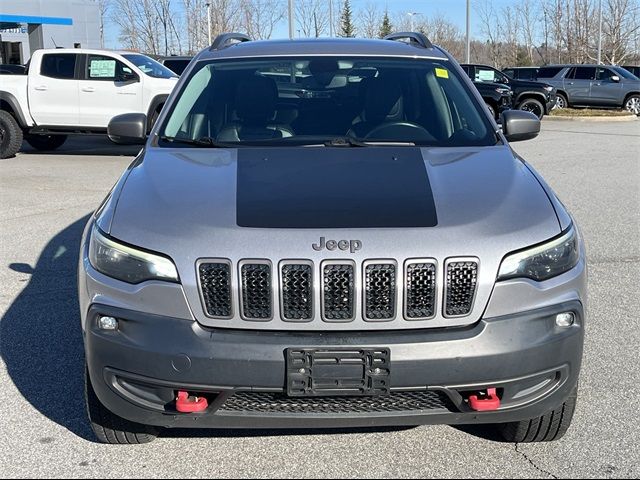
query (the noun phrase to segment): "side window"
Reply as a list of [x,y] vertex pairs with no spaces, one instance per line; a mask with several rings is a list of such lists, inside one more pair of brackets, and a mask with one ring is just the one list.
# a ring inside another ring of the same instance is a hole
[[594,80],[596,73],[596,68],[592,67],[576,67],[573,78],[577,80]]
[[517,79],[521,78],[520,76],[520,72],[516,70],[512,69],[505,69],[504,68],[503,73],[511,77],[512,78]]
[[42,58],[40,73],[44,76],[59,79],[75,79],[75,71],[77,56],[76,54],[45,54]]
[[[538,70],[536,77],[539,79],[542,78],[553,78],[559,73],[563,70],[563,67],[543,67]],[[565,78],[573,78],[569,76],[573,70],[572,68]]]
[[105,81],[115,81],[122,76],[123,73],[133,73],[132,69],[121,62],[111,57],[98,55],[89,55],[87,61],[86,80]]
[[610,80],[613,76],[617,75],[614,71],[607,68],[598,68],[598,80],[605,81],[606,81]]
[[[494,82],[498,81],[498,79],[495,70],[489,68],[483,67],[476,67],[475,72],[475,81],[486,82]],[[502,77],[502,75],[499,76]]]

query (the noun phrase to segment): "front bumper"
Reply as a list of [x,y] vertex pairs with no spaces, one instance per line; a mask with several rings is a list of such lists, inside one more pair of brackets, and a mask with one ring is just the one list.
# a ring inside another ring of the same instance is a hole
[[[473,326],[465,328],[409,331],[308,333],[243,331],[202,328],[197,322],[147,314],[95,304],[89,308],[85,333],[85,345],[89,374],[97,396],[107,408],[120,416],[139,423],[169,427],[296,428],[390,425],[497,423],[533,418],[561,405],[577,383],[581,363],[584,332],[584,314],[581,302],[573,301],[524,313],[482,320]],[[292,347],[389,347],[391,352],[391,393],[429,391],[443,400],[432,408],[407,408],[367,411],[365,399],[357,411],[304,411],[298,402],[292,410],[275,408],[269,399],[291,403],[283,394],[286,380],[285,349]],[[488,387],[497,387],[503,403],[497,411],[479,413],[471,410],[466,400],[469,394]],[[209,408],[203,413],[179,414],[173,402],[177,390],[187,390],[209,398]],[[251,404],[236,401],[233,409],[225,408],[226,403],[240,392],[265,393],[260,402]],[[118,331],[98,330],[97,319],[100,315],[115,316],[119,321]],[[577,319],[573,327],[556,327],[555,314],[572,310]]]

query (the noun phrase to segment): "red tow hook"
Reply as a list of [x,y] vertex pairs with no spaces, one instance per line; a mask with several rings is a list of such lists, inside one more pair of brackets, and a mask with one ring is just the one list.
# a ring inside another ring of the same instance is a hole
[[495,388],[488,388],[485,395],[482,391],[480,395],[471,395],[468,400],[470,408],[475,411],[483,412],[486,411],[493,411],[497,410],[500,406],[501,402],[498,396]]
[[201,412],[207,409],[208,405],[207,399],[203,397],[189,396],[188,392],[184,391],[178,391],[176,402],[176,410],[181,413],[194,413]]

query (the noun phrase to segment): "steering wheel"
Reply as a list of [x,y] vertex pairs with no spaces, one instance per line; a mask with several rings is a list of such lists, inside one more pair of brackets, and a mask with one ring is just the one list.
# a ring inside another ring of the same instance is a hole
[[410,122],[402,121],[404,122],[389,122],[381,124],[371,130],[364,138],[368,140],[395,140],[401,142],[432,142],[437,139],[420,125]]

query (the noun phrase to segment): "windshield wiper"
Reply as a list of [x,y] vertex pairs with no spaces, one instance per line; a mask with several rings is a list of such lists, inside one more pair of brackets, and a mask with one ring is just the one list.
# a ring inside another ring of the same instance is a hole
[[350,137],[338,137],[327,141],[323,144],[328,147],[367,147],[371,145],[355,139]]
[[159,138],[160,140],[172,143],[177,143],[207,148],[237,148],[237,145],[217,142],[210,137],[202,137],[198,139],[182,138],[173,137],[167,136],[160,136]]

